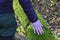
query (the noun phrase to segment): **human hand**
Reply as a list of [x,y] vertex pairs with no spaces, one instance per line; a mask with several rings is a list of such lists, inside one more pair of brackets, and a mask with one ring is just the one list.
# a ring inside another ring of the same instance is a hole
[[41,36],[44,32],[42,28],[43,25],[41,24],[39,20],[35,21],[37,22],[32,23],[33,29],[34,29],[34,33],[37,33],[38,35],[41,34]]

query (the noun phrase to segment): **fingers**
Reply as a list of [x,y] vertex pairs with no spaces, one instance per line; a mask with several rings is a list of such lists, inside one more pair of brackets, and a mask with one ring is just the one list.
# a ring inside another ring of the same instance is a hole
[[40,34],[37,26],[36,31],[38,35]]
[[33,27],[34,31],[34,33],[37,33],[38,35],[42,35],[44,32],[41,26],[35,27],[37,26]]
[[34,31],[35,34],[36,32],[39,36],[39,32],[36,27],[33,27]]
[[33,27],[34,31],[35,34],[36,32],[35,31],[35,27]]
[[40,25],[38,29],[40,34],[42,35],[43,34],[43,30],[41,26]]
[[39,27],[39,32],[42,36],[42,31]]
[[40,34],[38,28],[39,27],[34,26],[33,29],[34,29],[34,33],[37,33],[39,35]]
[[44,33],[43,28],[42,29],[42,33]]

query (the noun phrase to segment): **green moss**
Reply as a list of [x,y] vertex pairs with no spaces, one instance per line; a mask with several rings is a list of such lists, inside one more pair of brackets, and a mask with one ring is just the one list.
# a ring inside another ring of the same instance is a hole
[[[23,26],[26,26],[29,21],[25,13],[24,12],[22,7],[21,6],[20,4],[19,6],[18,0],[14,0],[13,2],[13,6],[15,11],[15,13],[18,17],[18,18]],[[25,20],[26,20],[26,21],[25,22]]]

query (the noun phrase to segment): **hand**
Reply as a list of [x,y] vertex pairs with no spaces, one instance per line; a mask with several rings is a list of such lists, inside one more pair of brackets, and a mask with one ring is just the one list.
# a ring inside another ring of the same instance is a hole
[[43,25],[41,24],[39,20],[35,21],[37,22],[32,23],[33,29],[34,29],[34,33],[36,33],[37,31],[38,35],[41,34],[41,36],[44,32],[42,28]]

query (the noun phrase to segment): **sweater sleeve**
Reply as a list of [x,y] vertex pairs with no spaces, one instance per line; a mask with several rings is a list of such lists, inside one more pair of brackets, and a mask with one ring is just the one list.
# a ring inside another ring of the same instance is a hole
[[32,23],[38,20],[38,18],[35,12],[30,0],[19,0],[19,2],[21,5],[24,11],[29,19]]

